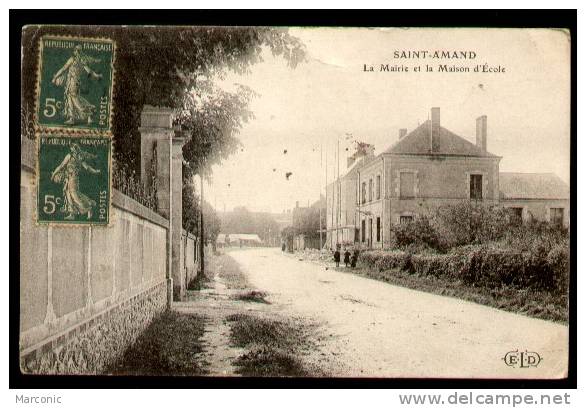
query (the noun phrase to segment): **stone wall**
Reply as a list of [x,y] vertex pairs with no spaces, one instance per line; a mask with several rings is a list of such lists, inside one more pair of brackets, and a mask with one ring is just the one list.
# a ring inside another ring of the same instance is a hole
[[[196,279],[201,272],[201,268],[199,256],[199,238],[184,230],[182,236],[182,250],[185,287],[190,286]],[[212,259],[215,255],[212,244],[204,245],[204,252],[205,268],[209,275],[213,276],[215,264]]]
[[29,373],[96,373],[112,361],[131,344],[157,313],[165,309],[167,303],[168,249],[168,220],[117,191],[112,191],[112,225],[108,227],[65,227],[37,225],[34,217],[36,205],[35,170],[35,141],[22,140],[20,247],[20,349],[22,371]]
[[198,252],[197,250],[198,240],[193,234],[183,231],[182,240],[183,253],[184,265],[186,281],[186,288],[196,279],[198,271]]
[[111,364],[121,357],[129,345],[131,345],[155,317],[165,308],[167,292],[166,283],[162,282],[92,317],[89,321],[74,326],[62,334],[49,339],[41,346],[26,354],[21,356],[21,369],[23,373],[46,374],[100,374]]

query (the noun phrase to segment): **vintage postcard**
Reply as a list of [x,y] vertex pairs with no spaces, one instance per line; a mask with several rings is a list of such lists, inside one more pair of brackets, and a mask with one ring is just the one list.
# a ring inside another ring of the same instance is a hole
[[[571,254],[571,132],[571,32],[563,28],[492,28],[177,26],[38,26],[26,26],[22,33],[22,69],[20,323],[20,369],[25,375],[60,374],[126,376],[248,377],[521,380],[564,380],[570,372]],[[30,130],[28,107],[36,105],[40,135]]]
[[114,75],[114,62],[115,42],[109,39],[60,36],[48,36],[39,39],[38,78],[36,108],[37,125],[43,131],[90,133],[107,133],[111,132],[112,94]]

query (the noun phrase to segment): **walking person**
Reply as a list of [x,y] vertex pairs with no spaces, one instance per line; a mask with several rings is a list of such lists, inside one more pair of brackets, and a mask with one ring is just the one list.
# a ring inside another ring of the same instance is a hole
[[359,250],[355,249],[351,259],[351,267],[354,268],[356,267],[357,260],[359,255]]
[[344,253],[344,259],[345,267],[347,268],[349,266],[350,262],[350,255],[351,255],[347,247]]
[[336,268],[338,268],[340,263],[340,252],[338,247],[334,253],[334,260],[336,264]]

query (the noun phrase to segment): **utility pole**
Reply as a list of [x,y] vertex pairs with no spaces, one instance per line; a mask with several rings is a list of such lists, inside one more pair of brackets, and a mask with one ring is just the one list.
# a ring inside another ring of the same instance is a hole
[[[321,197],[321,182],[320,180],[319,187],[318,205],[319,211],[319,224],[320,244],[319,248],[321,252],[323,247],[322,230],[322,218]],[[321,169],[323,166],[323,162],[322,143],[320,143],[320,172],[321,174]]]
[[341,207],[340,209],[341,200],[340,193],[341,195],[340,172],[340,146],[339,135],[337,141],[337,188],[338,192],[337,201],[336,226],[337,226],[336,233],[336,250],[339,243],[339,231],[340,223]]
[[335,206],[336,194],[336,181],[335,160],[335,154],[336,150],[334,148],[334,160],[333,177],[334,179],[332,183],[332,194],[331,215],[331,222],[332,228],[331,237],[331,241],[330,243],[331,249],[334,249],[334,245],[333,236],[335,230],[337,236],[337,230],[335,226],[334,219]]
[[327,158],[328,156],[328,151],[326,146],[325,159],[325,180],[326,200],[326,243],[327,245],[328,235],[327,237],[328,224],[327,220],[328,220],[327,214],[328,202],[328,162]]
[[200,176],[201,188],[201,194],[200,201],[201,199],[200,210],[200,241],[199,251],[200,259],[200,270],[202,274],[205,274],[204,251],[204,218],[203,214],[204,200],[204,186],[203,175]]

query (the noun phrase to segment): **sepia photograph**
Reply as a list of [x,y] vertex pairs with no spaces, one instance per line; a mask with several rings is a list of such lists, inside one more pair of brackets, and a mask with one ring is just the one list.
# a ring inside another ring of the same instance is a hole
[[20,181],[20,267],[18,300],[18,363],[22,377],[67,376],[224,378],[550,380],[568,380],[571,363],[571,250],[573,215],[571,205],[572,33],[566,28],[407,27],[219,25],[112,25],[105,21],[103,25],[29,24],[21,32]]

